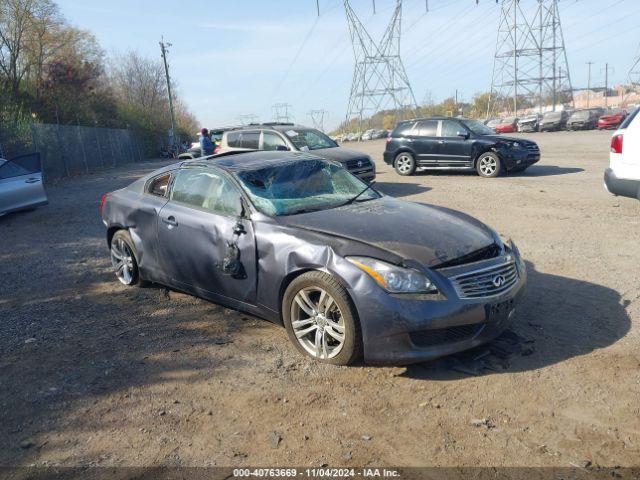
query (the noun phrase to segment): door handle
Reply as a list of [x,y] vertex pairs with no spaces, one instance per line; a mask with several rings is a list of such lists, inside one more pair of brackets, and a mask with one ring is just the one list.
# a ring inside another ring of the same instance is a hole
[[171,216],[169,216],[169,217],[165,219],[165,218],[162,219],[163,223],[167,224],[170,228],[173,227],[177,227],[178,225],[177,220],[176,222],[175,217]]
[[37,183],[41,180],[37,178],[30,178],[26,180],[25,179],[25,183],[31,184],[32,183]]
[[444,140],[440,140],[439,142],[438,140],[438,144],[443,144],[446,142]]

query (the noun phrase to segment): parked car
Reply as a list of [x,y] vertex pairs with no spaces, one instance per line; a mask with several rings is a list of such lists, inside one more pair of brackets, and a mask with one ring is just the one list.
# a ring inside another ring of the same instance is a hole
[[640,200],[640,114],[640,108],[636,108],[631,114],[627,116],[618,129],[612,136],[610,152],[610,165],[605,171],[604,178],[605,188],[612,194],[633,198]]
[[372,137],[374,130],[375,129],[368,129],[370,130],[366,130],[362,135],[361,140],[366,141],[370,140],[374,137]]
[[535,114],[526,116],[518,120],[518,132],[537,132],[539,128],[539,124],[541,120],[542,116],[541,114],[537,113]]
[[393,166],[399,175],[411,175],[419,168],[461,170],[475,170],[481,177],[495,177],[506,171],[522,171],[540,160],[540,150],[536,143],[527,139],[505,137],[495,134],[493,130],[477,121],[463,118],[434,117],[400,122],[388,138],[384,156],[385,163]]
[[598,119],[597,123],[597,127],[599,130],[606,129],[617,129],[622,123],[627,116],[627,111],[623,109],[617,109],[603,115]]
[[9,160],[0,158],[0,216],[13,212],[31,209],[47,204],[48,200],[44,189],[41,159],[39,152],[16,157]]
[[[201,157],[202,153],[200,141],[191,143],[190,147],[187,151],[182,153],[178,155],[178,159],[188,160]],[[224,131],[236,127],[228,127],[224,128],[220,128],[209,130],[210,137],[215,148],[219,147]]]
[[544,113],[539,126],[539,131],[543,132],[548,131],[557,131],[565,129],[566,125],[569,115],[565,110],[561,111],[549,112]]
[[486,121],[485,125],[493,130],[495,134],[495,128],[502,123],[503,120],[500,118],[496,118]]
[[519,119],[516,117],[507,117],[501,121],[498,125],[496,125],[494,129],[496,133],[512,133],[517,132],[517,126]]
[[575,130],[588,130],[593,129],[597,126],[598,120],[597,113],[592,110],[577,110],[571,114],[567,121],[566,125],[566,129],[570,131]]
[[350,172],[366,181],[371,181],[375,179],[375,165],[370,156],[361,152],[341,147],[319,130],[289,123],[280,123],[274,122],[247,126],[225,131],[222,136],[221,143],[214,153],[225,153],[231,151],[269,150],[312,152],[318,156],[331,160],[341,162]]
[[366,363],[403,364],[423,361],[474,347],[499,335],[510,323],[527,278],[525,265],[514,243],[503,241],[495,231],[474,218],[446,208],[405,201],[380,194],[336,163],[303,153],[274,151],[230,154],[205,162],[196,160],[178,163],[151,173],[127,187],[103,196],[101,211],[114,272],[121,284],[134,285],[147,281],[163,284],[260,317],[285,327],[291,341],[300,352],[322,362],[345,365],[363,358]]
[[389,132],[385,129],[377,129],[373,131],[372,135],[372,139],[375,139],[386,138]]

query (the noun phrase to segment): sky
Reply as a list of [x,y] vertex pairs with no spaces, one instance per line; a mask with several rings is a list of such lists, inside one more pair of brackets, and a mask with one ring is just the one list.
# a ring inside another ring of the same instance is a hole
[[[160,58],[159,42],[162,36],[171,44],[169,59],[172,78],[177,84],[179,94],[202,125],[211,128],[239,123],[239,115],[255,114],[260,121],[272,121],[274,103],[289,103],[296,123],[311,124],[309,110],[326,109],[325,126],[328,131],[344,119],[352,80],[354,59],[342,0],[319,0],[321,15],[317,17],[316,0],[211,0],[204,1],[134,0],[57,0],[63,14],[74,26],[92,31],[109,57],[132,50]],[[401,55],[418,104],[429,98],[438,102],[457,93],[462,100],[470,100],[475,93],[489,90],[500,7],[490,0],[434,0],[429,0],[429,13],[425,12],[425,0],[404,0],[403,5],[403,30]],[[592,61],[591,86],[605,86],[605,63],[609,63],[609,84],[624,83],[640,43],[640,0],[559,0],[559,6],[573,88],[587,87],[587,62]],[[351,0],[351,5],[374,38],[382,36],[396,0],[375,0],[377,14],[373,15],[372,0]],[[536,0],[521,0],[533,5]]]

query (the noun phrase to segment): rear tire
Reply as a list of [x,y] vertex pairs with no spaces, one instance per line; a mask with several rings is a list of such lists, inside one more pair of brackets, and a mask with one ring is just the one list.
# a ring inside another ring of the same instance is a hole
[[495,153],[491,152],[485,152],[480,154],[476,162],[476,170],[479,176],[486,178],[494,178],[500,175],[502,168],[502,164],[500,159]]
[[302,274],[293,280],[284,293],[281,307],[284,324],[291,341],[300,352],[320,362],[338,365],[348,365],[359,361],[362,356],[362,337],[356,310],[345,288],[332,276],[323,272],[313,271]]
[[408,152],[402,152],[397,155],[394,161],[394,167],[397,173],[402,176],[410,176],[414,174],[416,170],[416,163],[414,158],[412,154]]
[[128,231],[126,230],[118,230],[113,236],[111,242],[111,261],[117,277],[122,284],[129,286],[135,286],[133,285],[143,286],[144,282],[140,279],[137,256],[135,245]]

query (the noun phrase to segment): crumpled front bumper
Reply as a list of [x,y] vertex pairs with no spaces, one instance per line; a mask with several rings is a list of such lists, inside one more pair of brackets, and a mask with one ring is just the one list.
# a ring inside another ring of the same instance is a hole
[[[374,284],[368,292],[352,292],[360,318],[362,330],[365,362],[372,364],[390,364],[399,365],[425,361],[478,346],[500,335],[510,324],[527,279],[526,268],[517,252],[512,252],[516,257],[518,276],[517,282],[508,290],[499,295],[475,299],[461,298],[449,278],[436,270],[429,273],[441,293],[438,299],[425,295],[390,295]],[[505,259],[501,257],[473,264],[473,268],[496,265]]]

